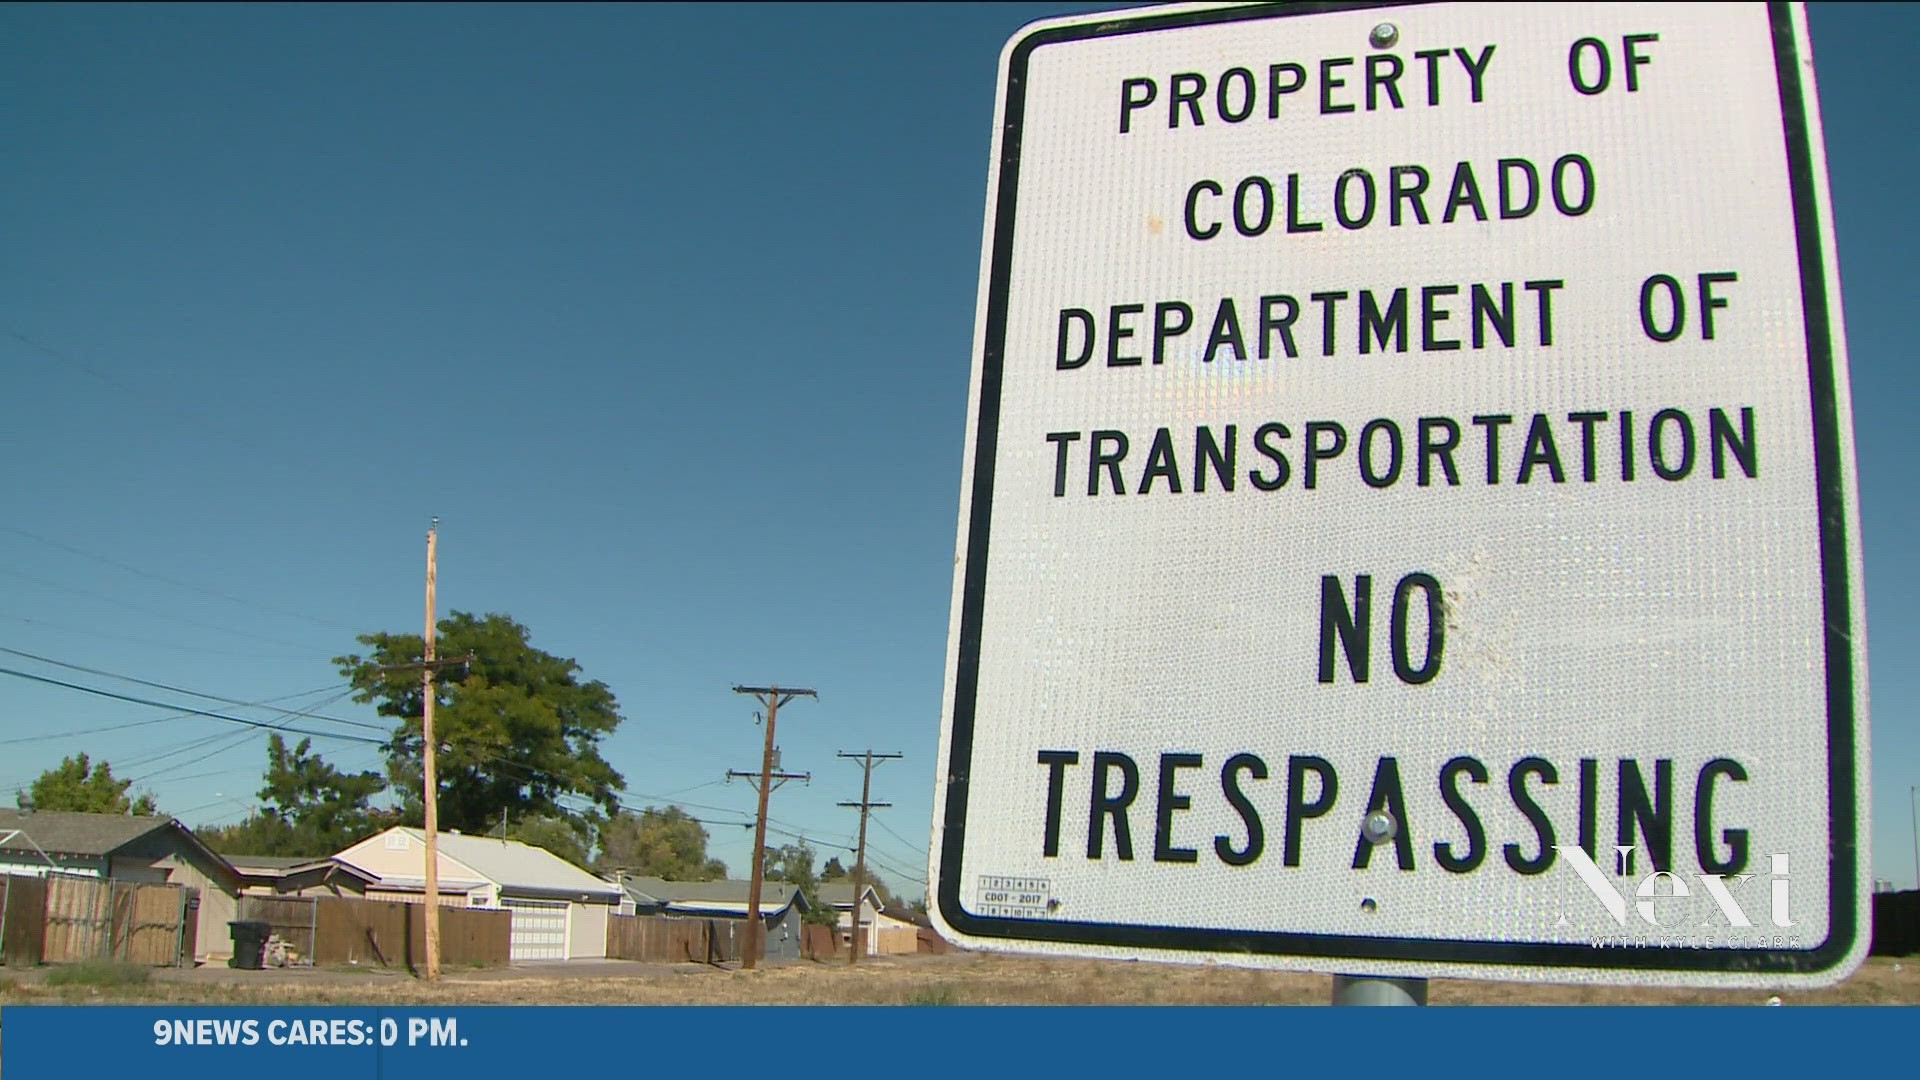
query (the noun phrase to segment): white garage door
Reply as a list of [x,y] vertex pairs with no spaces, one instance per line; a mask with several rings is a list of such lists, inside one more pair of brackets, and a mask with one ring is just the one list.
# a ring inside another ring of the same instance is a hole
[[565,901],[555,901],[503,898],[501,904],[512,912],[512,923],[510,935],[510,956],[512,960],[566,960],[568,905]]

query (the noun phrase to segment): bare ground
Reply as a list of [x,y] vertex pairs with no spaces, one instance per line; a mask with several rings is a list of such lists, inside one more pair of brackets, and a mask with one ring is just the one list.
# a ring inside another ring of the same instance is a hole
[[[695,965],[655,965],[610,961],[484,971],[449,969],[439,984],[427,984],[404,973],[359,969],[239,971],[222,967],[154,971],[144,985],[48,986],[45,969],[0,970],[0,1004],[403,1005],[565,1004],[788,1005],[870,1004],[913,1005],[1209,1005],[1326,1004],[1331,990],[1328,976],[1138,963],[956,954],[872,959],[860,964],[800,962],[777,964],[752,972]],[[1763,1004],[1770,992],[1594,987],[1434,979],[1429,994],[1433,1005],[1612,1004]],[[1920,958],[1873,958],[1846,982],[1822,991],[1779,993],[1783,1004],[1920,1004]]]

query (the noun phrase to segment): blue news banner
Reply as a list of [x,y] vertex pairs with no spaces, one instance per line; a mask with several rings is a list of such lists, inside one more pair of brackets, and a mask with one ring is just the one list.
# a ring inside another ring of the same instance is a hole
[[1920,1007],[1500,1007],[1496,1008],[491,1006],[450,1008],[71,1006],[0,1007],[0,1072],[8,1079],[123,1075],[148,1080],[241,1075],[285,1080],[503,1074],[503,1070],[603,1068],[625,1072],[696,1066],[725,1075],[776,1068],[785,1076],[844,1078],[850,1065],[922,1076],[1169,1076],[1241,1068],[1263,1078],[1296,1075],[1304,1069],[1419,1069],[1423,1073],[1549,1072],[1556,1077],[1617,1077],[1650,1064],[1715,1063],[1722,1068],[1756,1066],[1774,1076],[1798,1067],[1829,1071],[1837,1061],[1911,1060]]

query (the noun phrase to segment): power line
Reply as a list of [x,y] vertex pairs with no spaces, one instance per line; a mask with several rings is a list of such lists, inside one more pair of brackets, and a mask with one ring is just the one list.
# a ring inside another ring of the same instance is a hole
[[[885,860],[898,860],[900,864],[910,867],[920,865],[915,859],[881,847],[870,841],[869,852],[879,852],[879,857]],[[894,868],[895,872],[901,872],[897,864]],[[917,874],[921,871],[913,871]]]
[[251,804],[240,808],[231,810],[203,820],[199,825],[195,826],[195,829],[221,827],[231,823],[229,819],[238,818],[244,818],[252,815],[255,811]]
[[28,736],[0,741],[1,746],[60,740],[95,734],[106,733],[165,723],[184,718],[185,714],[171,716],[167,716],[121,724],[32,736]]
[[306,650],[296,653],[271,653],[209,648],[74,626],[48,620],[11,615],[0,615],[0,619],[58,633],[77,634],[92,638],[136,644],[148,648],[164,649],[172,651],[262,661],[311,660],[311,652]]
[[924,872],[909,871],[893,865],[882,859],[874,858],[873,861],[897,879],[913,882],[924,886],[927,882]]
[[676,796],[683,793],[702,789],[708,787],[725,783],[726,779],[722,778],[707,781],[684,788],[678,789],[676,791],[667,793],[667,797]]
[[223,730],[211,737],[167,753],[149,757],[137,764],[153,764],[218,742],[218,747],[185,760],[129,779],[129,783],[145,783],[172,772],[199,764],[246,744],[255,734],[250,731],[235,732]]
[[[191,713],[177,713],[172,715],[121,724],[0,740],[0,746],[15,745],[37,742],[52,741],[155,725],[191,717]],[[243,704],[253,707],[263,706],[269,702],[284,701],[336,688],[333,685]]]
[[170,815],[177,818],[183,815],[192,813],[228,803],[234,803],[242,805],[249,813],[252,809],[252,803],[238,796],[217,799],[208,803],[186,809]]
[[300,650],[307,650],[309,646],[301,643],[248,631],[242,631],[192,619],[173,611],[166,611],[132,603],[120,598],[28,574],[9,568],[0,568],[0,572],[34,583],[175,622],[235,637],[242,637],[257,641],[266,641]]
[[0,529],[77,556],[94,560],[132,574],[219,599],[245,607],[298,618],[331,629],[355,632],[355,628],[295,611],[241,598],[215,589],[145,570],[97,553],[87,551],[11,525],[0,525]]
[[169,782],[173,784],[180,784],[191,780],[195,780],[218,776],[224,776],[253,771],[257,767],[253,765],[238,765],[227,768],[192,774],[185,776],[172,778]]
[[204,710],[194,709],[53,679],[8,668],[0,668],[1,674],[116,700],[242,724],[252,727],[370,745],[387,746],[389,741],[346,734],[280,726],[264,722]]
[[180,422],[182,430],[250,452],[257,448],[217,421],[213,414],[205,412],[193,413],[173,405],[157,404],[151,394],[135,388],[67,354],[10,328],[0,327],[0,332],[36,353],[79,371],[105,386],[124,394],[138,402],[149,412],[164,411]]
[[[276,708],[260,702],[248,702],[225,696],[210,694],[38,655],[0,645],[0,652],[11,655],[67,669],[231,705],[262,708],[289,716],[304,716],[319,720],[376,731],[387,732],[387,728],[376,724],[321,715],[305,709],[296,711]],[[321,689],[328,690],[353,684],[337,683]],[[329,699],[330,703],[348,695],[341,694]]]
[[[723,821],[686,814],[682,811],[684,818],[704,825],[719,827],[752,828],[754,823],[751,819],[739,821]],[[614,804],[618,810],[637,815],[651,809],[660,809],[652,805],[641,807],[616,799]],[[556,803],[565,800],[585,801],[588,805],[585,809],[591,809],[594,805],[592,799],[588,796],[572,792],[568,792],[556,797]],[[583,812],[582,808],[574,807],[564,807],[578,812]],[[672,804],[672,808],[681,808],[676,804]]]
[[26,336],[10,328],[0,328],[6,335],[32,350],[82,372],[105,385],[145,401],[145,396],[106,374],[62,352]]
[[[135,782],[144,782],[179,768],[191,766],[243,745],[257,734],[251,730],[243,730],[236,733],[220,732],[210,739],[201,740],[200,745],[231,738],[218,749],[186,762],[136,778]],[[190,746],[137,761],[133,764],[151,764],[190,750]],[[313,708],[323,707],[329,702],[319,702]],[[346,695],[342,693],[330,701]]]
[[[242,741],[254,734],[249,731],[236,732],[223,728],[214,733],[164,751],[120,762],[122,776],[118,778],[129,784],[142,783],[156,775],[161,775],[176,768],[198,764],[239,744],[235,737]],[[125,774],[131,770],[183,754],[201,750],[223,740],[227,741],[227,745],[209,753],[198,756],[178,766],[172,766],[155,773],[129,777]],[[33,778],[23,778],[8,785],[17,786],[31,783]],[[102,757],[96,764],[112,764]]]
[[[195,718],[198,712],[173,712],[165,716],[131,723],[8,740],[1,745],[75,738],[81,736]],[[323,692],[336,687],[330,686],[275,697],[245,704],[252,706],[262,705],[269,701],[282,701]],[[16,787],[30,783],[35,776],[23,776],[0,781],[0,789]],[[135,759],[132,763],[122,762],[123,768],[144,764],[158,759],[151,757]],[[194,746],[204,745],[228,734],[222,731],[208,738],[195,741]]]
[[927,850],[916,845],[890,828],[883,820],[876,819],[875,822],[879,827],[911,850],[924,857],[928,854]]

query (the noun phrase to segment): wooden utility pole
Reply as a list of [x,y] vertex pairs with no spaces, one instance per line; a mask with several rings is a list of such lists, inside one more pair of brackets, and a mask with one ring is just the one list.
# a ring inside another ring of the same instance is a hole
[[863,753],[841,752],[836,756],[861,760],[863,765],[862,795],[859,802],[840,802],[841,807],[857,807],[861,810],[850,922],[850,940],[849,963],[855,965],[865,950],[865,941],[860,929],[862,900],[865,889],[864,856],[868,815],[873,808],[891,808],[891,803],[870,801],[870,785],[873,768],[880,761],[901,758],[899,753],[876,753],[869,748]]
[[424,843],[424,883],[426,910],[423,914],[426,962],[424,976],[429,981],[437,980],[440,974],[439,953],[439,917],[437,859],[437,783],[436,762],[437,742],[433,729],[436,698],[435,673],[441,668],[459,665],[470,668],[475,656],[470,652],[463,656],[440,660],[435,658],[435,596],[437,569],[437,517],[434,517],[427,536],[427,563],[422,661],[372,666],[373,671],[381,674],[419,669],[422,675],[422,780]]
[[425,852],[425,909],[423,916],[425,931],[425,977],[430,983],[440,978],[440,920],[437,866],[437,798],[436,747],[434,731],[435,690],[435,608],[437,516],[428,531],[424,640],[422,675],[423,709],[423,793]]
[[[783,689],[776,686],[764,687],[734,686],[734,693],[753,695],[764,704],[766,726],[763,759],[757,783],[758,805],[748,905],[748,942],[742,961],[743,969],[752,971],[762,950],[765,931],[759,916],[764,877],[765,843],[769,797],[773,788],[791,778],[810,779],[807,774],[775,774],[775,725],[778,708],[799,696],[818,698],[816,691],[809,689]],[[729,770],[728,777],[743,776],[751,778],[753,774]]]

